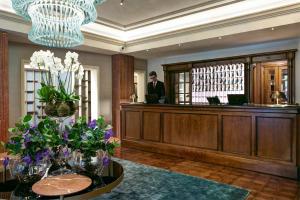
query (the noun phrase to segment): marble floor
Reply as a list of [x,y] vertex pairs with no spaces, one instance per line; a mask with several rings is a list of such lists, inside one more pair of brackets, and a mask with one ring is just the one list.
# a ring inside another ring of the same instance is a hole
[[135,162],[162,168],[177,172],[183,173],[220,182],[245,188],[251,191],[247,200],[300,200],[300,183],[294,180],[250,171],[227,167],[201,162],[197,162],[160,154],[145,152],[137,150],[125,148],[119,148],[114,156]]

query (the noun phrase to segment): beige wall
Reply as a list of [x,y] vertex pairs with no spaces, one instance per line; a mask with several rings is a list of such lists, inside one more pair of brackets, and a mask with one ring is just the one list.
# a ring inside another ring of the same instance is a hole
[[147,77],[147,60],[139,59],[135,59],[134,64],[135,73],[137,74],[138,88],[137,86],[138,98],[138,102],[144,102],[145,98],[146,91]]
[[[24,102],[21,102],[21,64],[22,60],[29,60],[34,51],[42,49],[48,49],[37,46],[28,45],[17,43],[9,43],[9,111],[10,115],[9,118],[10,126],[13,126],[17,120],[21,119],[21,104]],[[100,96],[99,100],[100,114],[105,116],[107,120],[111,121],[112,91],[112,74],[111,66],[112,68],[111,56],[83,52],[77,51],[79,54],[79,58],[80,62],[84,65],[99,66],[100,70]],[[56,57],[64,58],[65,54],[68,50],[64,49],[49,49],[54,52]]]

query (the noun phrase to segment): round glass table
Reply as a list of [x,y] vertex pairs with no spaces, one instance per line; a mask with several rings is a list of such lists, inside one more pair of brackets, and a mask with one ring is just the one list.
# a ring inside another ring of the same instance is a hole
[[[64,196],[64,199],[68,199],[72,200],[79,199],[90,199],[98,196],[105,193],[108,193],[113,189],[118,186],[123,179],[124,174],[122,165],[115,161],[112,161],[108,167],[104,169],[103,173],[101,177],[94,178],[93,176],[92,180],[92,184],[86,189],[80,192],[79,192],[69,195]],[[15,200],[28,199],[58,199],[61,197],[57,196],[42,196],[38,195],[32,191],[32,185],[37,182],[32,183],[24,185],[20,184],[17,184],[16,188],[12,191],[11,195],[11,199]],[[81,173],[78,174],[82,175],[86,175],[87,174]]]

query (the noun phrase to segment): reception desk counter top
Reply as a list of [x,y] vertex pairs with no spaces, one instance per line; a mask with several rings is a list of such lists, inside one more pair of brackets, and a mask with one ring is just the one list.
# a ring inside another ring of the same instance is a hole
[[191,109],[195,110],[200,109],[225,109],[240,110],[238,109],[245,110],[255,110],[258,112],[288,112],[295,113],[299,112],[300,114],[300,107],[299,105],[295,105],[279,104],[278,105],[274,104],[253,104],[237,105],[221,104],[217,105],[201,104],[186,105],[176,104],[156,104],[136,103],[125,103],[121,104],[122,108],[129,107],[139,107],[152,108],[157,107],[165,109],[175,108],[182,109]]
[[121,132],[122,146],[181,157],[189,159],[197,160],[235,167],[298,179],[298,168],[300,161],[300,140],[299,129],[300,121],[299,119],[300,107],[293,105],[288,106],[258,105],[249,104],[241,106],[221,105],[183,105],[134,103],[134,104],[121,104]]

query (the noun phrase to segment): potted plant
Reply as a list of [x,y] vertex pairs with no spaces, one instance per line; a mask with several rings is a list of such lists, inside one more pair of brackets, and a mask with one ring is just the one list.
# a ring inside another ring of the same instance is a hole
[[12,174],[16,176],[21,182],[30,182],[37,179],[41,178],[50,164],[50,159],[53,157],[55,148],[64,143],[58,131],[58,124],[54,121],[49,118],[44,119],[36,126],[31,124],[32,116],[28,115],[22,119],[21,123],[17,123],[15,128],[10,128],[9,130],[11,134],[9,141],[5,146],[6,149],[10,155],[14,155],[18,157],[18,159],[15,159],[10,162]]
[[100,116],[97,120],[93,120],[87,123],[85,117],[79,118],[74,124],[66,126],[65,134],[68,135],[64,137],[68,139],[68,147],[74,152],[79,153],[80,159],[82,162],[77,164],[82,166],[87,171],[89,171],[100,176],[102,172],[103,168],[108,166],[110,161],[110,157],[114,154],[114,149],[119,146],[119,142],[113,139],[113,134],[112,127],[106,123],[103,116]]
[[38,90],[39,100],[47,105],[45,107],[45,112],[48,116],[59,117],[64,117],[71,116],[75,113],[76,109],[75,102],[79,100],[79,96],[75,94],[75,86],[76,85],[72,84],[73,77],[79,80],[83,79],[84,70],[82,66],[78,60],[78,54],[74,52],[67,52],[63,65],[60,58],[54,57],[53,53],[49,51],[41,51],[33,52],[30,65],[34,68],[36,68],[45,73],[42,73],[41,88]]

